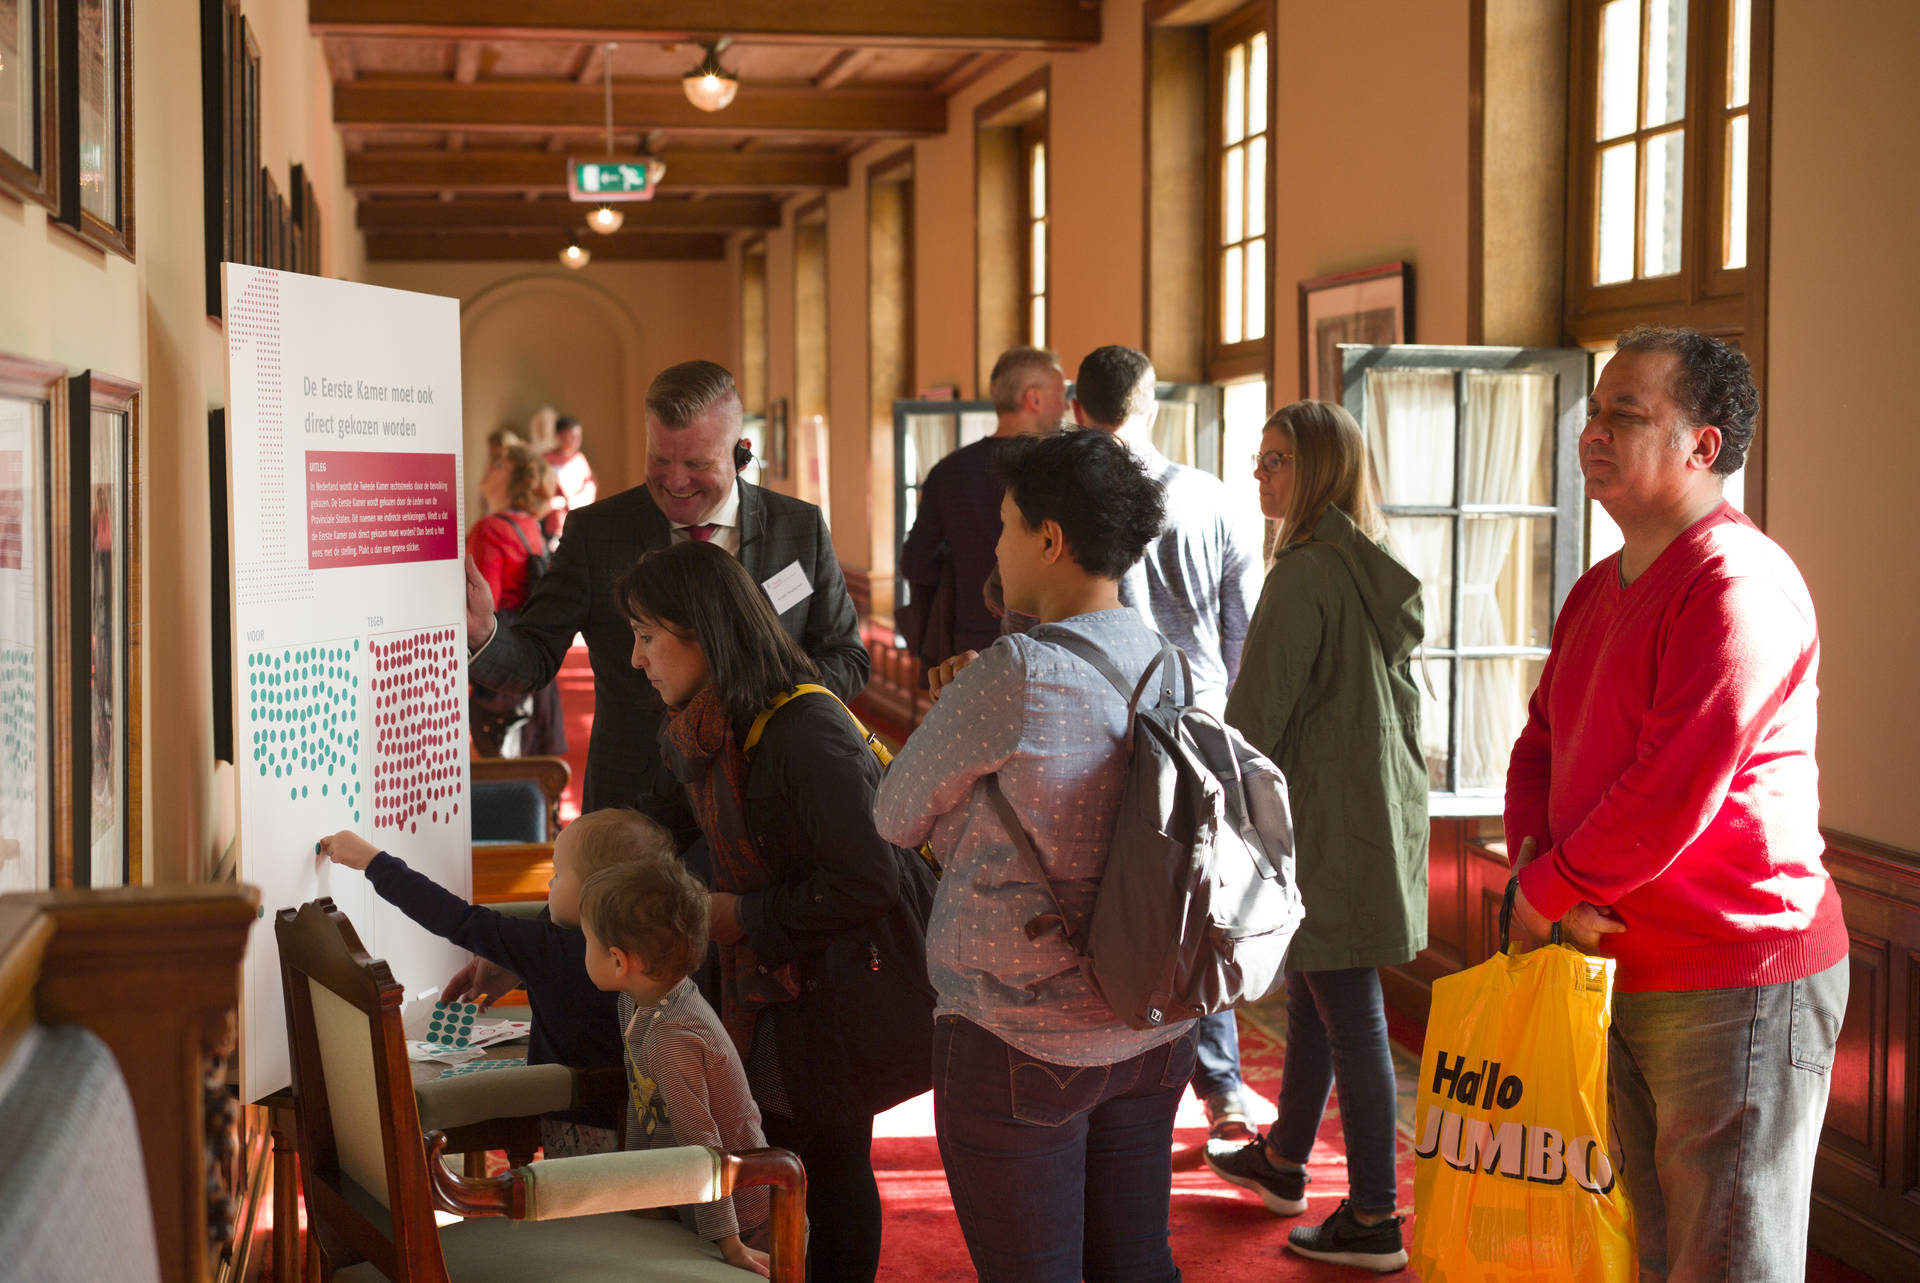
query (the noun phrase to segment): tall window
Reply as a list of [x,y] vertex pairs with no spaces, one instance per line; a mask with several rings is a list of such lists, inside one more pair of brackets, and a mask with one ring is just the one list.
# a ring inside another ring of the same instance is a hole
[[1269,59],[1263,7],[1255,6],[1215,28],[1211,36],[1214,92],[1209,151],[1213,170],[1210,182],[1210,239],[1213,255],[1208,344],[1210,373],[1216,380],[1265,371],[1268,355],[1268,298],[1267,211]]
[[1577,15],[1570,182],[1569,329],[1584,342],[1603,339],[1633,320],[1654,319],[1736,336],[1746,330],[1752,172],[1764,159],[1756,109],[1756,17],[1765,26],[1770,0],[1580,0]]
[[1043,128],[1036,121],[1023,129],[1026,184],[1026,285],[1027,342],[1034,347],[1047,347],[1048,215],[1047,147]]
[[1050,328],[1048,285],[1050,266],[1049,212],[1051,206],[1048,96],[1049,70],[1044,67],[975,108],[975,256],[977,386],[984,395],[993,363],[1002,351],[1018,344],[1047,347]]

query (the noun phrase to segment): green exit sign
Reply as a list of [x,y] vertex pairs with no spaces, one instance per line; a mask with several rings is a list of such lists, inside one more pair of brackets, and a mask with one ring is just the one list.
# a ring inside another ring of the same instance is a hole
[[655,188],[649,181],[648,166],[645,160],[617,158],[594,160],[569,160],[568,187],[570,198],[579,201],[627,201],[652,199]]

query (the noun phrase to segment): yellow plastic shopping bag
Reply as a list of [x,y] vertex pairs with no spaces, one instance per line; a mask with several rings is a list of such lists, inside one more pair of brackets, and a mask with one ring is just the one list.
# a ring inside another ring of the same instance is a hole
[[[1505,950],[1475,968],[1435,981],[1416,1104],[1415,1220],[1410,1265],[1425,1283],[1630,1283],[1636,1276],[1634,1225],[1626,1194],[1609,1153],[1607,1046],[1614,963],[1556,943],[1517,955]],[[1513,892],[1511,885],[1501,927],[1504,941]]]

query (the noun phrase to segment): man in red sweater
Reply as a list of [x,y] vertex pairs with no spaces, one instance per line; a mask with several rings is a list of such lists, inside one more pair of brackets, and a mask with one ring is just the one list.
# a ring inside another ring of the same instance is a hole
[[1617,959],[1609,1069],[1614,1121],[1638,1224],[1641,1279],[1769,1281],[1802,1279],[1814,1158],[1848,986],[1846,933],[1837,892],[1823,866],[1815,760],[1818,636],[1810,595],[1790,558],[1723,498],[1724,479],[1742,466],[1758,404],[1744,355],[1694,331],[1640,327],[1622,336],[1592,395],[1579,450],[1586,491],[1622,529],[1624,549],[1593,567],[1570,592],[1509,770],[1504,824],[1518,870],[1517,917],[1538,937],[1557,919],[1581,948]]

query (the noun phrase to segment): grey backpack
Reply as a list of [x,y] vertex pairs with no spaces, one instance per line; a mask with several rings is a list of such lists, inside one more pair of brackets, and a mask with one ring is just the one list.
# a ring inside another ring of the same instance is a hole
[[[1187,656],[1167,643],[1135,684],[1128,682],[1099,648],[1064,630],[1038,628],[1029,636],[1058,644],[1099,671],[1128,702],[1131,755],[1108,859],[1088,922],[1077,925],[1067,916],[1021,823],[994,777],[987,779],[988,795],[1016,847],[1031,865],[1056,909],[1025,924],[1030,938],[1062,930],[1091,985],[1121,1019],[1141,1031],[1208,1014],[1267,995],[1279,982],[1287,948],[1305,913],[1294,875],[1293,837],[1287,787],[1277,767],[1216,717],[1193,705],[1193,683]],[[1154,704],[1143,706],[1143,696],[1157,671],[1165,675]],[[1185,700],[1175,697],[1176,662]]]

